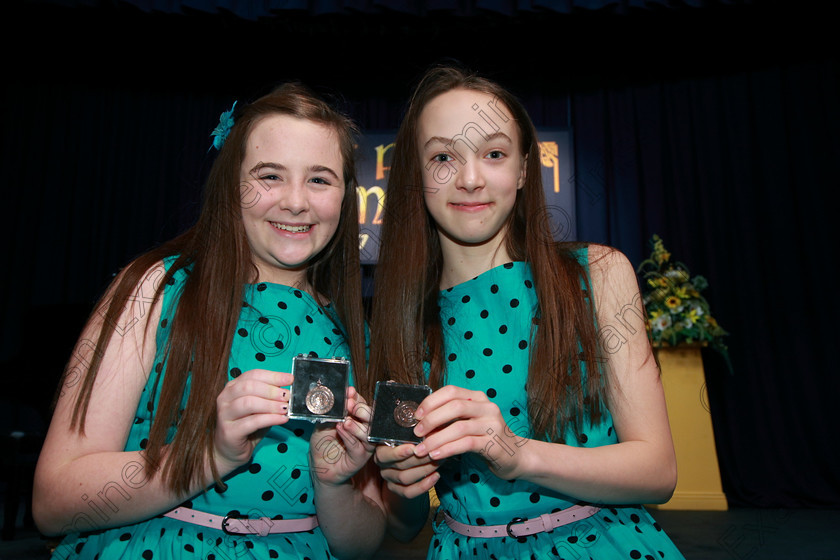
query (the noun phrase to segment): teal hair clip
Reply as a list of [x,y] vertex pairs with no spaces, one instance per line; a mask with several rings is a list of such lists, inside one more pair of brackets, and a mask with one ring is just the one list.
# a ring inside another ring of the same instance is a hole
[[221,149],[234,124],[233,113],[237,102],[236,100],[230,110],[225,111],[221,114],[219,123],[211,134],[213,138],[212,146],[219,150]]

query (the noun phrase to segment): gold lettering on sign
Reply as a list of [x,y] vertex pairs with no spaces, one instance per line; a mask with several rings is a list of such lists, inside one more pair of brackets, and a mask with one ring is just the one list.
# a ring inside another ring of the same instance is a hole
[[376,153],[376,173],[375,177],[377,181],[385,178],[385,171],[390,170],[390,166],[386,167],[384,165],[384,159],[386,152],[395,146],[394,142],[387,145],[380,145],[375,147]]
[[373,186],[369,188],[358,186],[357,189],[359,213],[359,224],[366,224],[368,199],[370,195],[375,195],[375,200],[376,210],[373,219],[371,223],[375,225],[381,225],[382,221],[381,215],[385,202],[385,192],[380,186]]
[[539,142],[540,150],[540,159],[543,166],[553,168],[553,174],[554,192],[559,192],[559,161],[558,157],[559,151],[557,142],[546,142]]

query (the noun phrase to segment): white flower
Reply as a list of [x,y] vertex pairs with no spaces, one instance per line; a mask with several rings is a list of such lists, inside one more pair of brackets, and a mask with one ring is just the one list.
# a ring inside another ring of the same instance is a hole
[[654,332],[661,332],[671,326],[672,322],[670,314],[666,313],[657,317],[651,321],[651,327]]

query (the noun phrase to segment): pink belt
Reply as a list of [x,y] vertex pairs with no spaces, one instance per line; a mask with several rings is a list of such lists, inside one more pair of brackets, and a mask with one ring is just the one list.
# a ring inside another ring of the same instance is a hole
[[220,516],[182,507],[178,507],[164,514],[166,517],[223,531],[228,534],[257,534],[261,536],[278,533],[288,533],[309,531],[318,526],[317,515],[299,519],[278,520],[265,517],[255,518],[236,518],[228,516]]
[[454,531],[465,536],[485,538],[489,538],[509,536],[515,538],[553,530],[558,527],[578,521],[595,515],[601,508],[589,505],[576,505],[555,513],[549,514],[543,514],[530,520],[518,517],[513,519],[505,525],[467,525],[456,521],[444,512],[444,521]]

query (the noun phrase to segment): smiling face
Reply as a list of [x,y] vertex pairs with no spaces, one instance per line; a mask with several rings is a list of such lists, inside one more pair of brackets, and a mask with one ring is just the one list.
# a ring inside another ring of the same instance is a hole
[[304,281],[306,269],[311,259],[327,245],[335,233],[339,223],[344,192],[343,163],[337,136],[331,128],[315,122],[286,115],[276,114],[263,118],[255,125],[248,138],[240,173],[243,223],[253,259],[259,273],[258,281],[294,285]]
[[521,153],[518,127],[508,110],[491,95],[476,90],[454,89],[432,99],[421,112],[418,122],[418,148],[422,170],[425,204],[437,227],[443,249],[475,247],[497,249],[506,236],[508,218],[513,208],[517,192],[525,182],[525,158]]

